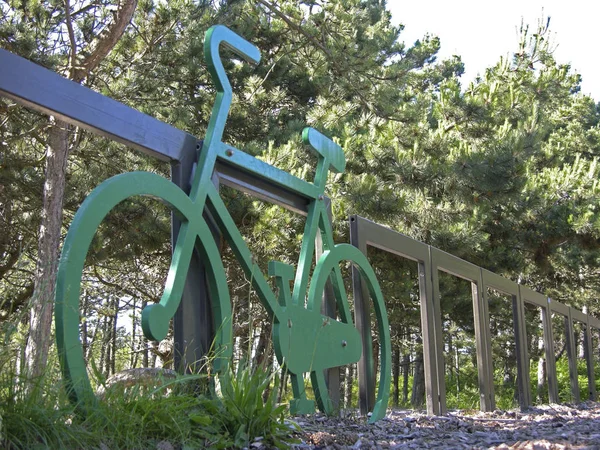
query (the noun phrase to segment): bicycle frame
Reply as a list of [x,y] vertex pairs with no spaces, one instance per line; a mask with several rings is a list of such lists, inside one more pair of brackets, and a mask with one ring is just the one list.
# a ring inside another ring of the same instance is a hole
[[[310,406],[305,397],[301,373],[311,372],[315,378],[313,382],[322,391],[325,385],[322,370],[355,362],[360,358],[362,347],[359,334],[353,326],[346,324],[352,320],[339,266],[331,265],[331,278],[341,321],[337,322],[319,314],[322,292],[315,287],[307,297],[309,275],[315,252],[315,241],[319,230],[325,259],[335,246],[331,227],[327,218],[323,195],[329,169],[342,171],[345,165],[344,155],[340,147],[313,129],[307,128],[303,133],[303,140],[315,151],[318,161],[313,184],[309,183],[259,160],[221,141],[222,136],[232,97],[231,88],[219,56],[219,47],[222,42],[245,59],[255,62],[260,58],[258,50],[225,27],[217,26],[208,30],[205,42],[205,57],[217,91],[216,99],[192,184],[190,199],[199,210],[207,209],[228,242],[246,274],[251,280],[261,302],[274,322],[275,350],[280,363],[285,363],[293,377],[294,392],[297,400],[296,412],[310,412]],[[217,160],[244,168],[271,182],[285,187],[310,199],[304,236],[297,270],[294,277],[292,266],[272,261],[269,265],[269,274],[275,276],[280,298],[275,297],[261,271],[253,261],[251,253],[229,213],[211,179]],[[151,339],[161,340],[165,329],[164,318],[170,319],[175,312],[179,300],[175,297],[163,297],[160,306],[150,306],[143,312],[142,323],[146,336]],[[298,329],[310,330],[320,336],[312,336],[307,342],[314,342],[313,352],[308,354],[299,343]],[[184,238],[178,240],[174,250],[175,255],[183,255],[190,244],[184,229]],[[321,409],[331,410],[331,406],[322,401],[317,393],[317,400]],[[177,273],[180,261],[174,259],[169,273]],[[180,292],[182,285],[174,285],[169,291]],[[294,290],[289,292],[289,282],[294,278]],[[162,325],[159,325],[158,310],[162,313]],[[153,323],[160,332],[153,331]]]
[[[215,103],[212,111],[204,144],[198,159],[198,168],[192,182],[190,197],[200,207],[204,207],[202,197],[208,197],[207,207],[219,225],[246,273],[252,280],[261,300],[270,316],[277,316],[281,314],[274,295],[267,284],[261,271],[252,261],[250,252],[211,181],[212,174],[217,159],[260,175],[261,177],[311,199],[305,229],[305,233],[293,290],[292,304],[301,304],[307,288],[310,267],[315,251],[315,243],[317,228],[321,231],[324,250],[334,247],[331,227],[327,218],[327,211],[323,208],[324,192],[330,165],[337,171],[341,171],[345,165],[341,148],[314,130],[306,129],[303,138],[316,152],[318,160],[314,183],[309,183],[247,154],[221,141],[224,128],[231,103],[232,93],[230,85],[220,58],[219,48],[222,43],[248,61],[256,64],[260,59],[260,54],[257,48],[223,26],[214,26],[207,32],[204,48],[208,67],[217,91]],[[343,320],[349,320],[348,298],[344,298],[343,305],[338,305]],[[335,283],[341,283],[341,274],[337,268]],[[308,309],[314,310],[317,305],[307,304]]]
[[[324,191],[330,166],[337,170],[343,170],[345,163],[342,149],[314,129],[306,128],[302,138],[315,151],[318,161],[313,184],[261,161],[221,141],[222,136],[232,97],[231,88],[219,56],[219,45],[223,43],[249,61],[256,62],[259,58],[259,50],[223,26],[216,26],[209,29],[205,42],[205,53],[210,73],[217,88],[217,93],[204,144],[200,152],[189,197],[199,211],[207,209],[228,242],[246,274],[251,280],[263,305],[276,324],[284,323],[290,314],[283,309],[288,306],[300,306],[312,312],[316,321],[320,310],[320,298],[309,297],[305,305],[310,270],[315,252],[315,240],[319,229],[324,252],[334,248],[332,232],[324,205]],[[271,182],[288,188],[291,192],[300,194],[310,199],[304,237],[297,271],[294,278],[292,268],[276,262],[270,263],[270,274],[276,277],[280,292],[279,299],[275,297],[259,267],[253,263],[251,253],[235,224],[212,181],[212,176],[217,160],[244,168]],[[334,266],[332,280],[337,296],[337,304],[343,323],[351,320],[347,297],[343,288],[343,281],[339,267]],[[156,314],[151,306],[143,315],[143,328],[148,338],[158,340],[163,339],[164,325],[158,325],[159,319],[150,317]],[[166,297],[161,303],[163,316],[170,319],[175,312],[179,299],[175,297]],[[190,243],[185,236],[177,241],[174,254],[183,254]],[[180,261],[174,259],[169,272],[174,273],[179,270]],[[277,351],[280,361],[285,358],[285,350],[279,347]],[[289,281],[295,278],[293,291],[290,296]],[[175,285],[170,289],[178,293],[181,289],[181,285]],[[161,332],[153,332],[153,322]],[[346,338],[355,341],[354,336]]]

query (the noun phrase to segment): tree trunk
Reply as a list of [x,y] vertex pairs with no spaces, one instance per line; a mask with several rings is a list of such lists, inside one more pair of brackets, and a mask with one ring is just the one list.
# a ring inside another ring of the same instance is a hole
[[379,370],[379,363],[380,347],[379,345],[378,336],[374,336],[373,339],[373,360],[374,376],[377,377],[377,374]]
[[270,321],[265,321],[261,327],[261,331],[259,337],[258,343],[255,350],[253,359],[252,363],[252,367],[256,369],[260,367],[262,370],[266,370],[269,361],[272,353],[269,343],[271,342],[271,326]]
[[459,350],[457,345],[455,345],[454,350],[455,355],[454,356],[454,367],[455,377],[457,389],[457,393],[460,392],[460,357]]
[[151,367],[153,368],[156,367],[156,362],[158,355],[158,350],[159,346],[158,342],[153,341],[151,344],[154,349],[151,354],[152,354],[151,358],[148,357],[149,351],[148,346],[148,342],[149,341],[145,340],[145,358],[144,363],[146,368]]
[[537,396],[538,402],[542,403],[545,397],[546,378],[546,362],[543,351],[544,345],[543,338],[540,337],[538,341],[538,350],[541,352],[538,360],[537,375]]
[[281,403],[283,398],[286,394],[287,393],[288,373],[284,366],[281,369],[281,381],[277,398],[277,403]]
[[81,336],[82,346],[84,357],[88,354],[89,348],[89,341],[88,343],[89,336],[88,327],[89,305],[89,297],[85,289],[82,295],[83,299],[82,314],[83,320],[81,328]]
[[[580,332],[576,335],[576,339],[575,341],[578,346],[579,350],[578,352],[579,358],[585,360],[586,356],[586,346],[585,342],[586,338],[586,325],[580,323]],[[586,305],[584,305],[581,311],[585,314],[589,313]]]
[[577,331],[573,331],[575,345],[577,349],[577,354],[579,358],[579,359],[583,360],[585,357],[585,351],[584,344],[585,336],[584,329],[581,329],[581,332]]
[[34,293],[31,302],[29,330],[25,353],[26,357],[25,364],[26,375],[31,378],[37,378],[41,376],[46,366],[51,339],[51,328],[53,311],[54,291],[59,255],[59,250],[62,222],[62,209],[67,161],[69,147],[68,142],[68,125],[62,121],[50,118],[51,126],[48,132],[48,143],[46,151],[46,164],[45,169],[46,179],[43,190],[43,202],[42,217],[38,245],[38,259],[36,268]]
[[98,329],[96,330],[96,334],[101,333],[100,338],[101,336],[101,345],[98,369],[100,373],[105,373],[105,366],[104,366],[106,358],[105,359],[105,354],[107,350],[106,339],[106,333],[108,318],[105,314],[104,316],[101,331]]
[[[255,366],[257,370],[263,370],[270,374],[273,366],[273,352],[268,352],[266,359],[266,365]],[[270,394],[271,396],[272,386],[270,380],[263,392],[262,398],[264,403],[268,401]]]
[[393,384],[394,388],[393,395],[393,402],[394,406],[399,406],[399,386],[400,364],[400,351],[399,346],[395,346],[393,352],[393,364],[392,362],[393,370]]
[[112,316],[107,316],[106,326],[104,331],[103,338],[103,344],[105,348],[105,359],[103,364],[104,368],[104,374],[107,379],[111,374],[111,358],[112,344],[111,346],[112,338],[113,320]]
[[352,405],[352,396],[354,372],[354,365],[350,364],[346,366],[345,380],[346,382],[345,384],[344,403],[346,406],[346,408],[350,408]]
[[[141,337],[142,359],[142,365],[145,369],[149,367],[149,355],[148,342],[146,338],[142,332]],[[143,300],[142,303],[141,310],[145,309],[147,305],[147,301]],[[154,364],[151,366],[154,367]]]
[[111,340],[111,348],[112,346],[110,365],[111,371],[111,375],[114,375],[116,372],[116,364],[117,342],[117,328],[118,322],[119,304],[119,300],[116,295],[113,301],[113,315],[112,319]]
[[413,385],[411,399],[411,404],[414,408],[418,408],[422,407],[424,403],[425,393],[425,375],[424,370],[423,355],[422,351],[419,351],[416,356],[414,364],[414,370]]
[[[448,345],[448,350],[447,354],[449,355],[453,355],[454,353],[453,344],[452,333],[447,333]],[[449,377],[451,381],[454,377],[454,364],[450,364],[448,365],[449,371]]]
[[137,334],[136,325],[137,324],[136,317],[136,302],[135,298],[132,298],[132,322],[131,345],[131,351],[130,368],[136,367],[139,355],[138,350],[137,338],[138,338]]
[[93,334],[87,348],[87,352],[84,355],[87,364],[92,357],[93,359],[93,352],[94,346],[98,337],[100,336],[99,332],[101,329],[102,316],[98,315],[93,328]]
[[[25,352],[25,375],[29,378],[37,378],[42,375],[46,366],[51,339],[51,329],[54,301],[54,293],[59,254],[59,249],[62,227],[62,212],[69,145],[68,139],[69,135],[67,123],[50,116],[46,156],[45,177],[41,225],[38,240],[38,257],[34,282],[34,293],[31,300],[29,330]],[[69,30],[70,46],[70,79],[80,83],[100,64],[120,39],[131,19],[137,5],[137,0],[125,0],[121,2],[119,8],[114,15],[114,21],[99,34],[99,38],[90,46],[88,56],[79,62],[76,52],[77,44],[73,31],[70,2],[65,0],[65,26]]]
[[403,373],[403,402],[405,405],[408,401],[408,390],[410,367],[410,353],[406,353],[403,357],[402,367]]

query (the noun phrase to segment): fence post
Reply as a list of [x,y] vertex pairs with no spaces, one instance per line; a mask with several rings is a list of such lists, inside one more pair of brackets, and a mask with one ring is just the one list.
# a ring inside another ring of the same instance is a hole
[[471,281],[476,344],[478,376],[480,396],[480,409],[487,412],[495,409],[494,389],[493,380],[493,365],[491,359],[491,335],[489,327],[489,312],[486,306],[488,301],[487,290],[483,287],[482,273],[480,268],[478,271],[478,280]]
[[[173,318],[174,351],[173,353],[175,369],[184,373],[195,373],[200,370],[203,363],[202,359],[208,352],[213,342],[215,325],[212,319],[212,311],[205,266],[198,251],[194,249],[190,263],[181,302]],[[171,163],[171,180],[189,195],[192,171],[196,153],[186,152],[186,157],[176,163]],[[181,224],[180,220],[172,212],[172,245],[174,249]],[[204,214],[213,234],[214,239],[218,242],[221,238],[217,227],[206,211]],[[220,180],[215,175],[213,182],[218,188]],[[202,144],[200,140],[196,146],[196,150],[200,151]]]
[[[325,370],[325,377],[330,399],[335,410],[339,409],[340,403],[340,367],[335,367]],[[337,310],[335,298],[331,281],[328,281],[326,284],[321,307],[321,313],[335,319],[337,316]],[[316,236],[316,260],[318,260],[322,254],[323,249],[321,233],[319,232]],[[331,226],[332,218],[331,201],[329,198],[325,198],[329,222]]]
[[[363,352],[357,365],[359,386],[359,405],[360,413],[365,415],[374,407],[375,399],[375,373],[370,324],[370,303],[365,300],[369,298],[367,286],[362,283],[359,271],[353,265],[352,270],[352,277],[356,327],[360,331],[362,339]],[[352,245],[356,247],[365,255],[367,255],[367,246],[366,241],[361,234],[359,220],[354,216],[350,216],[350,241]]]
[[435,326],[433,302],[433,295],[430,258],[427,261],[418,261],[419,285],[420,311],[422,334],[423,358],[425,379],[426,401],[427,413],[430,415],[440,415],[440,397],[438,387],[439,370],[437,366],[436,351]]
[[439,409],[438,414],[443,415],[447,414],[446,397],[445,370],[444,347],[441,306],[441,296],[439,286],[439,270],[437,264],[434,263],[434,248],[429,245],[430,255],[430,261],[432,284],[432,294],[431,309],[433,332],[436,364],[435,381],[437,384]]
[[574,335],[573,322],[571,310],[571,306],[568,309],[568,316],[565,316],[564,320],[565,324],[566,342],[569,367],[570,386],[571,386],[572,401],[576,403],[580,403],[580,398],[578,378],[577,358]]
[[549,399],[550,403],[559,403],[558,390],[556,372],[555,353],[552,326],[552,313],[550,306],[551,299],[547,297],[547,305],[541,308],[541,312],[543,328],[544,343],[546,359],[546,369],[548,381],[548,385]]
[[586,314],[586,323],[584,345],[584,350],[587,367],[588,386],[589,400],[596,401],[597,399],[597,395],[595,383],[595,372],[593,351],[592,342],[592,337],[590,320],[590,316]]
[[524,303],[521,297],[519,286],[517,295],[512,295],[513,315],[513,325],[516,341],[517,364],[519,396],[519,402],[521,409],[527,409],[531,404],[531,391],[529,369],[529,360],[527,340],[526,324],[524,312]]

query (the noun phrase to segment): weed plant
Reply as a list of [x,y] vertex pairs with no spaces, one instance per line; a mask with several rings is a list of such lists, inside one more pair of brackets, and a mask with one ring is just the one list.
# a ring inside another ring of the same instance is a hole
[[[266,443],[279,448],[287,448],[290,441],[291,430],[285,420],[286,405],[277,405],[277,395],[279,384],[277,373],[270,374],[260,367],[253,369],[241,363],[236,373],[231,376],[230,382],[222,387],[222,393],[221,397],[203,398],[202,407],[190,416],[191,421],[203,427],[203,433],[211,433],[205,436],[208,443],[212,436],[218,435],[229,439],[232,446],[239,448],[249,446],[255,438],[262,438]],[[265,399],[263,399],[264,392],[268,392]]]

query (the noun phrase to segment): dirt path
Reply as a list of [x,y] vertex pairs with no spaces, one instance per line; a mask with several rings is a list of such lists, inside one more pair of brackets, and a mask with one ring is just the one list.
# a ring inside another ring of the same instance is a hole
[[[317,416],[297,418],[296,422],[302,430],[298,437],[302,442],[293,446],[296,450],[313,449],[443,449],[595,449],[600,450],[600,403],[587,402],[576,406],[552,405],[535,407],[525,412],[515,411],[496,411],[491,413],[452,411],[445,417],[428,417],[423,413],[401,410],[390,411],[387,417],[373,425],[368,425],[360,417],[332,418]],[[251,446],[260,449],[261,443],[257,442]]]

